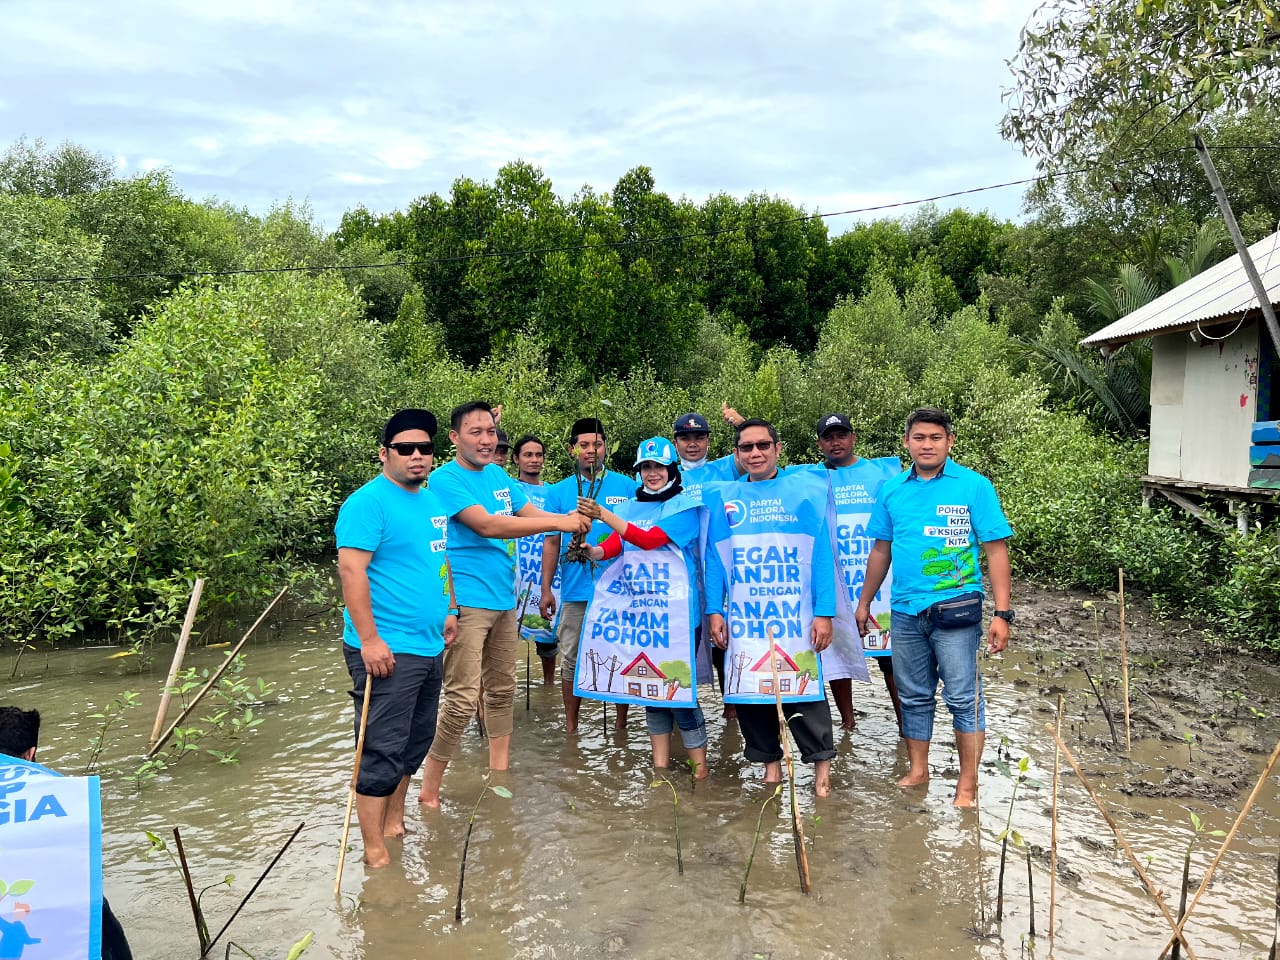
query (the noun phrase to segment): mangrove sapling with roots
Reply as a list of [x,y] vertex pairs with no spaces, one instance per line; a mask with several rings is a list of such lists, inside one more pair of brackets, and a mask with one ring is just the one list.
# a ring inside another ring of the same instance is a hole
[[111,726],[121,719],[124,712],[138,705],[140,695],[129,690],[118,695],[100,711],[88,715],[90,719],[100,720],[96,739],[91,749],[89,757],[82,775],[87,776],[93,773],[105,744],[106,735]]
[[463,900],[466,864],[470,840],[480,805],[487,793],[491,791],[498,796],[507,799],[512,799],[512,792],[504,786],[494,786],[489,784],[490,774],[486,774],[483,782],[483,786],[474,806],[468,822],[460,863],[459,881],[455,911],[455,922],[461,923],[463,916]]
[[[1192,834],[1185,851],[1181,881],[1178,918],[1181,923],[1186,914],[1186,910],[1192,852],[1199,836],[1203,834],[1218,837],[1226,837],[1226,831],[1221,830],[1205,831],[1201,820],[1194,811],[1188,811],[1192,827]],[[1181,943],[1175,941],[1171,954],[1172,960],[1179,960]]]
[[683,876],[683,866],[681,840],[678,807],[678,796],[674,784],[664,775],[660,775],[658,780],[653,781],[649,786],[656,789],[664,784],[671,789],[673,804],[673,816],[678,874]]
[[1001,843],[1001,851],[997,882],[997,898],[995,918],[996,923],[1001,923],[1003,915],[1003,888],[1007,858],[1007,847],[1010,839],[1020,848],[1025,845],[1021,833],[1012,827],[1012,821],[1018,790],[1025,778],[1030,764],[1029,757],[1023,756],[1018,762],[1015,774],[1004,759],[997,760],[996,765],[1002,774],[1012,779],[1013,784],[1005,826],[998,838]]
[[738,898],[738,903],[745,903],[748,878],[752,867],[762,827],[764,813],[770,803],[776,801],[780,802],[782,790],[782,784],[777,784],[773,793],[767,797],[761,805],[745,870],[740,886]]

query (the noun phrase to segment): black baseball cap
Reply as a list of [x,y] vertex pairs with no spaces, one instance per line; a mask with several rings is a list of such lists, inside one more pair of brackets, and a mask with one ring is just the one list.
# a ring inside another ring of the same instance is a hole
[[695,412],[691,412],[678,417],[673,424],[673,435],[687,434],[710,433],[710,427],[705,417]]
[[853,433],[853,428],[848,417],[842,414],[836,413],[832,413],[822,416],[818,421],[816,427],[816,433],[818,437],[822,437],[829,429],[843,429]]
[[434,415],[426,409],[409,408],[397,411],[387,421],[382,432],[382,446],[387,446],[397,434],[409,430],[424,430],[433,440],[437,432],[437,421]]
[[505,448],[510,450],[510,445],[507,434],[500,428],[497,428],[496,432],[497,436],[496,448],[501,449]]

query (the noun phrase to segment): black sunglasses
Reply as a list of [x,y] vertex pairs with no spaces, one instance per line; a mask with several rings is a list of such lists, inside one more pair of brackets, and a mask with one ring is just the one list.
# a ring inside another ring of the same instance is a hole
[[776,442],[772,440],[762,440],[757,442],[737,443],[736,448],[739,453],[746,454],[754,450],[767,451],[773,447]]
[[400,442],[387,444],[388,448],[403,457],[410,457],[415,451],[425,456],[432,455],[434,451],[434,445],[432,441],[423,441],[421,442]]

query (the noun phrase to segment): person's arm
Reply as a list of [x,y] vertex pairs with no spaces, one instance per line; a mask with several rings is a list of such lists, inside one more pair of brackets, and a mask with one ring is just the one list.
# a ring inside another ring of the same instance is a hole
[[867,627],[871,617],[870,608],[871,601],[879,590],[890,567],[892,555],[891,541],[876,539],[868,556],[864,582],[861,587],[857,606],[855,612],[855,622],[860,636],[866,636]]
[[458,623],[458,614],[453,612],[458,609],[452,574],[451,564],[446,558],[446,567],[447,575],[446,580],[449,605],[443,628],[443,639],[446,650],[450,647],[456,638]]
[[558,566],[560,557],[561,538],[559,534],[548,534],[543,541],[539,610],[540,617],[551,622],[556,610],[556,601],[553,591],[554,576]]
[[[590,526],[590,520],[575,511],[563,514],[505,516],[491,513],[479,504],[473,504],[456,513],[453,518],[480,536],[495,539],[514,539],[544,533],[574,533],[585,532]],[[522,510],[538,508],[527,505]]]
[[339,547],[338,566],[344,601],[354,629],[360,641],[361,656],[367,671],[372,677],[379,678],[389,677],[394,670],[395,662],[394,654],[378,634],[372,608],[368,572],[368,566],[373,556],[372,552],[350,547]]
[[[995,610],[1011,610],[1011,566],[1009,558],[1007,537],[985,542],[981,544],[987,560],[988,572],[991,581]],[[1010,623],[1001,617],[992,617],[989,633],[989,641],[988,652],[993,654],[1002,652],[1007,648],[1010,637]]]
[[815,538],[811,568],[811,585],[814,616],[811,625],[811,646],[819,653],[830,645],[833,635],[833,619],[837,606],[837,589],[843,589],[843,584],[837,584],[834,552],[829,528],[824,519]]
[[591,560],[598,561],[611,560],[617,557],[622,551],[622,536],[615,532],[610,534],[608,538],[599,545],[587,547]]

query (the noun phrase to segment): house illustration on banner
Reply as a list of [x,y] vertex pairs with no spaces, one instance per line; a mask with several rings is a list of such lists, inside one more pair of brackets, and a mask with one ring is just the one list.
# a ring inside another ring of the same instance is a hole
[[646,655],[641,652],[620,674],[625,679],[627,695],[652,699],[664,699],[663,687],[666,677]]
[[810,679],[809,674],[801,670],[787,652],[773,644],[768,652],[763,656],[750,668],[750,673],[756,678],[757,692],[763,695],[774,696],[774,669],[770,662],[770,656],[775,659],[779,691],[782,695],[803,693]]

